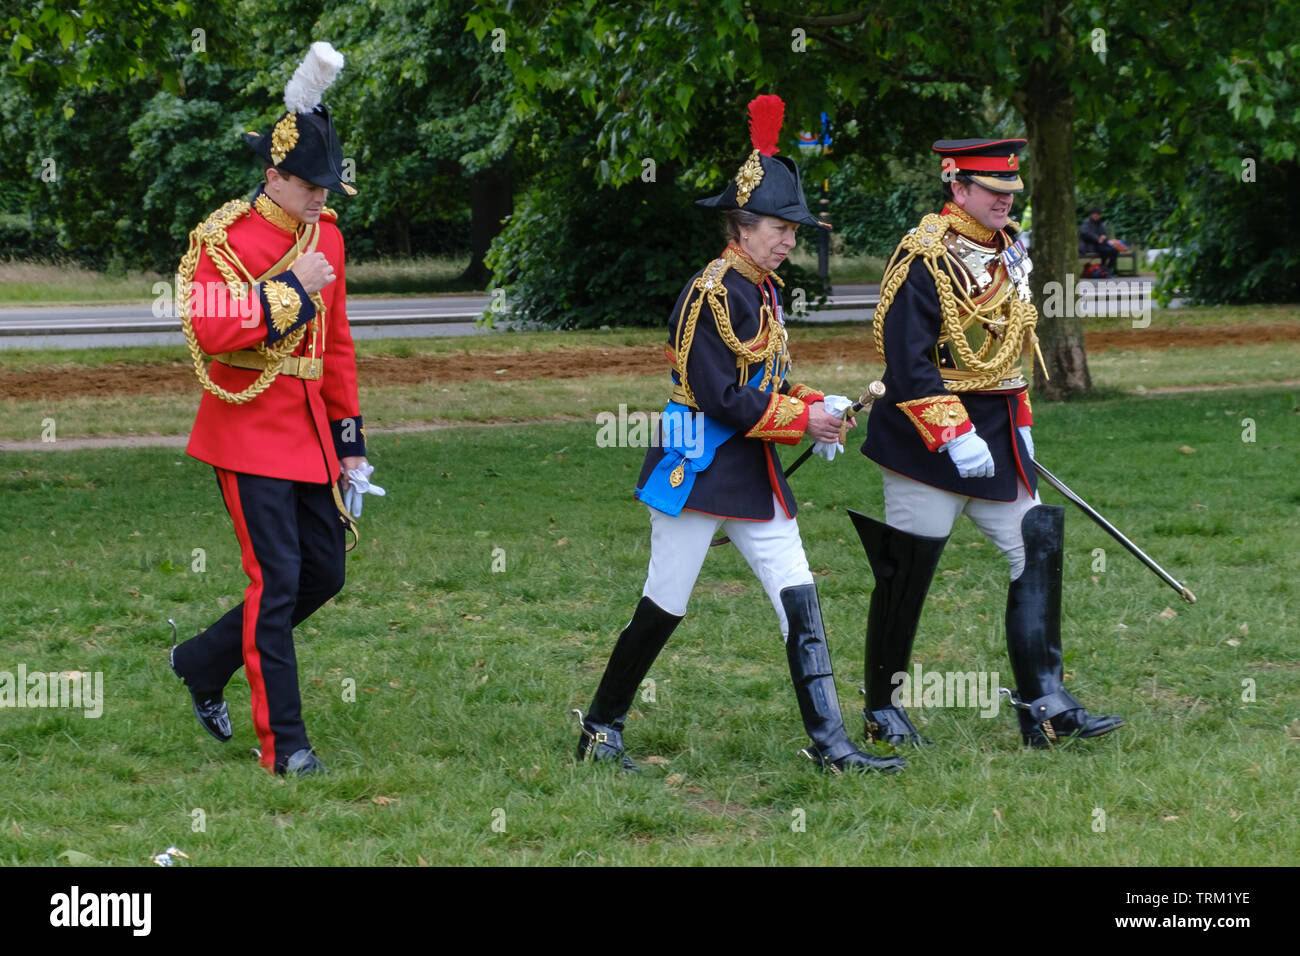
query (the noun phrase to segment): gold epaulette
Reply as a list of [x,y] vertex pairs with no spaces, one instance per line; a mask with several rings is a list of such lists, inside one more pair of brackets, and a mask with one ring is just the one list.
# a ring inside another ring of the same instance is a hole
[[724,257],[712,261],[693,282],[683,303],[669,357],[679,381],[673,387],[672,400],[697,410],[698,406],[687,379],[687,363],[701,309],[707,300],[719,336],[735,356],[741,385],[746,381],[745,371],[748,365],[764,363],[764,375],[759,387],[765,390],[775,377],[778,383],[783,379],[788,361],[785,350],[786,338],[784,327],[774,319],[766,305],[761,309],[759,332],[748,342],[741,342],[734,332],[723,277],[732,264]]
[[332,222],[336,222],[338,218],[338,214],[337,211],[329,207],[322,207],[321,218]]

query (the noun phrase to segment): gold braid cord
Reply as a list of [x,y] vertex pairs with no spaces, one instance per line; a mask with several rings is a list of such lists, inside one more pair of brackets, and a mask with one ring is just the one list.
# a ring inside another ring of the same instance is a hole
[[746,381],[745,369],[749,365],[763,363],[765,372],[758,388],[763,389],[775,378],[778,382],[783,379],[789,364],[784,327],[776,321],[768,305],[762,305],[759,330],[751,342],[764,342],[760,347],[752,348],[737,337],[731,323],[726,289],[722,279],[730,264],[726,259],[715,259],[695,280],[679,314],[674,350],[675,356],[673,365],[679,376],[680,386],[674,389],[674,399],[694,409],[699,408],[686,376],[687,361],[702,306],[707,302],[712,313],[719,336],[736,357],[740,384]]
[[[949,227],[948,218],[930,213],[923,218],[919,227],[904,237],[891,258],[882,283],[879,302],[874,314],[873,335],[875,346],[882,360],[887,362],[884,346],[884,321],[898,291],[907,278],[913,260],[920,255],[934,281],[940,304],[942,334],[939,341],[949,343],[970,375],[958,381],[944,381],[951,392],[979,391],[1017,374],[1026,335],[1036,345],[1037,309],[1014,295],[1001,296],[995,304],[979,305],[965,292],[953,271],[955,266],[946,254],[943,238]],[[977,321],[996,328],[998,336],[989,335],[977,352],[967,340],[964,331]],[[992,345],[999,337],[1001,343],[991,357]]]
[[[232,200],[213,213],[191,232],[189,246],[178,268],[181,325],[190,351],[196,376],[203,388],[227,403],[242,404],[249,402],[268,389],[279,373],[283,359],[292,354],[301,342],[307,328],[303,325],[270,348],[260,342],[254,347],[266,360],[266,366],[252,383],[237,393],[228,391],[212,381],[204,361],[205,357],[193,329],[189,290],[195,276],[201,252],[206,251],[220,273],[232,295],[239,295],[245,282],[251,293],[255,283],[229,245],[227,229],[250,210],[250,204],[242,200]],[[236,266],[245,273],[242,278],[235,271]]]

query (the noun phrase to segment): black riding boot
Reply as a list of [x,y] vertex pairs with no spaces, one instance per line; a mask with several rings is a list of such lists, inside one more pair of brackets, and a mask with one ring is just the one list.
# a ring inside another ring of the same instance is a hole
[[1011,583],[1007,598],[1006,627],[1008,652],[1017,687],[1014,695],[1024,744],[1043,749],[1066,737],[1098,737],[1125,724],[1119,716],[1092,716],[1063,686],[1063,664],[1060,628],[1064,507],[1040,505],[1031,508],[1021,521],[1025,553],[1025,569],[1021,576]]
[[940,557],[948,539],[915,535],[889,526],[849,509],[849,514],[862,542],[875,578],[866,632],[866,688],[867,706],[863,712],[868,742],[880,741],[895,745],[909,742],[918,746],[928,746],[931,742],[920,735],[902,708],[895,703],[896,674],[907,672],[920,615]]
[[846,770],[899,770],[907,765],[900,757],[880,758],[862,753],[852,744],[843,725],[815,584],[783,588],[780,597],[787,616],[789,631],[786,647],[789,666],[803,723],[812,743],[806,752],[824,768],[836,773]]
[[638,604],[633,617],[618,638],[586,718],[577,710],[581,729],[577,753],[578,758],[605,761],[619,760],[624,770],[636,772],[638,768],[625,754],[622,736],[625,718],[640,684],[682,617],[669,614],[644,595]]

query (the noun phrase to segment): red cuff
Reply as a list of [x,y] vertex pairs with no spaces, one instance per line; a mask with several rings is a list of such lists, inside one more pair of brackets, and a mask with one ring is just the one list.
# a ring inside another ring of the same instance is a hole
[[808,405],[804,400],[789,395],[773,394],[763,415],[757,423],[746,433],[745,437],[771,441],[784,444],[794,445],[800,442],[808,425],[809,411]]
[[809,386],[801,383],[796,383],[791,386],[787,394],[793,397],[801,399],[808,404],[812,404],[820,401],[824,401],[825,395]]
[[1018,402],[1015,423],[1017,427],[1033,426],[1031,405],[1027,390],[1018,393],[1017,398]]
[[933,452],[954,438],[973,429],[968,413],[958,396],[947,393],[898,403],[897,407],[904,412],[916,427],[925,443],[928,450]]

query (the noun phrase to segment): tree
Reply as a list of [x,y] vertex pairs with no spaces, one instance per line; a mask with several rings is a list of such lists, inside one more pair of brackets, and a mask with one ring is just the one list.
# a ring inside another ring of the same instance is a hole
[[395,0],[382,5],[337,4],[321,18],[322,31],[350,38],[350,67],[357,79],[346,102],[340,103],[340,121],[358,147],[358,171],[369,177],[368,189],[359,197],[371,220],[386,215],[406,237],[401,251],[410,254],[409,224],[416,219],[447,218],[470,206],[470,263],[461,279],[478,286],[486,283],[488,276],[484,260],[489,244],[512,209],[515,126],[504,99],[510,80],[500,56],[464,29],[470,2]]
[[[835,135],[845,142],[918,136],[928,120],[916,103],[962,114],[971,110],[978,97],[955,85],[924,80],[874,99],[864,96],[866,74],[853,60],[831,76],[807,51],[805,29],[762,25],[747,3],[729,0],[705,8],[681,0],[667,3],[535,4],[505,11],[484,3],[466,22],[477,38],[497,37],[514,83],[508,103],[529,134],[520,136],[531,164],[543,170],[562,165],[582,171],[579,177],[543,177],[525,201],[529,210],[544,209],[546,216],[516,213],[494,247],[493,260],[503,262],[538,244],[552,257],[599,263],[576,289],[516,280],[510,295],[511,309],[533,320],[558,316],[547,296],[570,299],[568,313],[593,322],[602,308],[607,322],[661,322],[683,280],[719,251],[718,224],[690,204],[690,199],[721,190],[748,151],[744,106],[757,93],[778,91],[788,105],[782,150],[792,155],[797,131],[815,126],[828,100],[852,104],[841,116]],[[820,156],[798,157],[805,181],[811,185],[834,168]],[[655,214],[638,213],[634,230],[626,208],[615,196],[624,189],[645,200]],[[591,220],[607,215],[625,223],[620,248],[632,247],[632,255],[619,255],[619,239]],[[590,199],[583,206],[554,191],[582,189]],[[648,265],[665,274],[663,284],[648,284],[642,279]],[[866,165],[884,171],[886,153],[871,151]],[[608,238],[594,247],[587,241],[592,230]],[[557,249],[552,241],[568,237],[576,244]],[[572,226],[560,226],[555,217],[575,217]],[[809,276],[794,281],[816,287]]]
[[7,2],[0,13],[0,43],[8,47],[6,73],[20,82],[40,109],[48,109],[60,101],[66,116],[73,107],[67,99],[72,92],[117,87],[142,79],[153,80],[165,88],[180,90],[181,80],[173,58],[173,47],[179,28],[195,15],[195,6],[185,0],[82,0],[72,9],[61,9],[49,2]]
[[[716,142],[714,106],[721,99],[733,118],[749,93],[780,91],[797,123],[826,107],[839,131],[860,130],[864,137],[839,136],[835,153],[857,148],[867,165],[890,155],[916,156],[931,139],[960,136],[982,96],[1013,105],[1027,137],[1028,192],[1034,203],[1034,288],[1041,303],[1049,283],[1063,283],[1076,264],[1075,155],[1082,148],[1088,162],[1085,180],[1095,183],[1118,169],[1121,180],[1133,170],[1155,171],[1164,182],[1186,182],[1186,174],[1158,161],[1202,134],[1231,125],[1223,92],[1267,69],[1269,96],[1249,106],[1256,121],[1265,126],[1290,105],[1287,68],[1294,62],[1294,6],[1246,3],[1245,29],[1225,29],[1221,4],[1186,3],[1162,12],[1112,0],[977,0],[955,7],[886,0],[867,7],[845,2],[719,2],[703,7],[689,0],[662,0],[650,4],[629,2],[531,5],[518,15],[485,2],[468,22],[478,35],[498,28],[511,38],[506,63],[515,79],[513,109],[525,117],[559,109],[569,128],[587,129],[594,147],[581,161],[593,164],[600,184],[631,182],[643,155],[664,156],[683,163],[692,182],[721,181],[726,166],[701,141]],[[1039,377],[1037,388],[1045,397],[1070,397],[1091,389],[1081,325],[1072,308],[1059,316],[1043,316],[1038,327],[1051,381]],[[1281,38],[1262,56],[1240,50],[1265,34]],[[1294,147],[1288,139],[1271,147],[1280,160]]]

